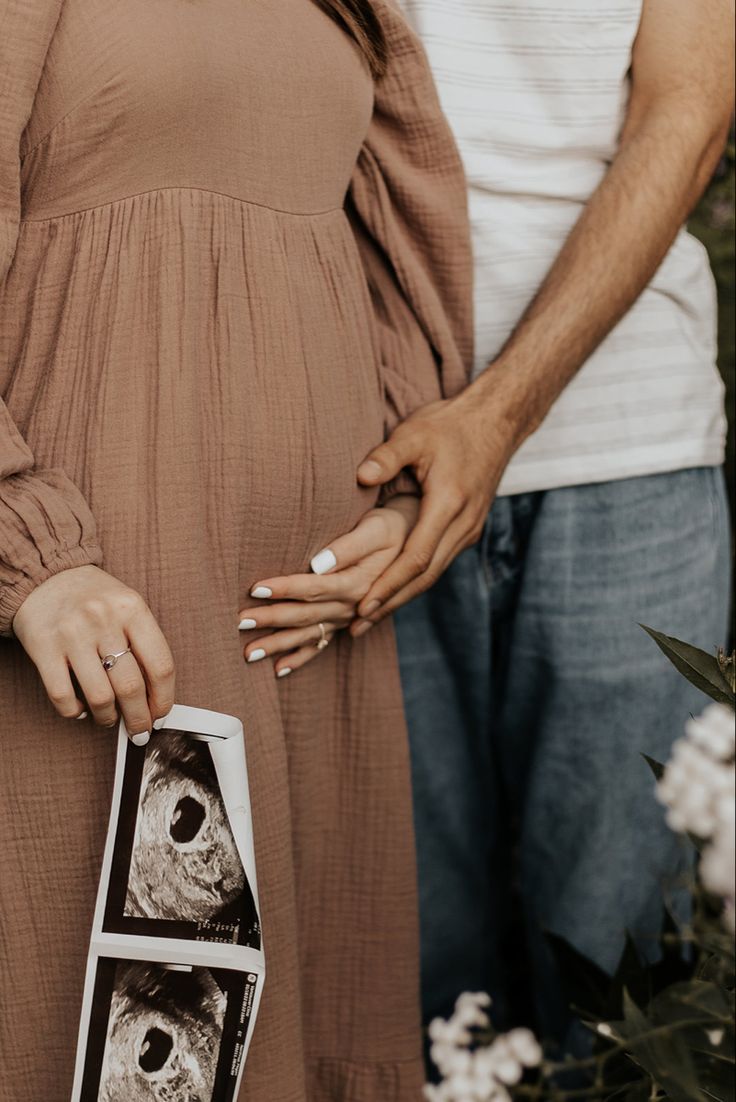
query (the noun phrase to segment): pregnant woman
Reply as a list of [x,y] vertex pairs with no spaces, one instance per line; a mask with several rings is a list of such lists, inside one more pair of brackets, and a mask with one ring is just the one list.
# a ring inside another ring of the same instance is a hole
[[374,507],[374,496],[356,485],[355,468],[398,416],[461,385],[470,353],[469,260],[462,175],[420,51],[398,13],[383,0],[0,0],[0,635],[0,896],[0,1099],[4,1102],[68,1102],[90,925],[111,793],[116,713],[141,740],[174,700],[239,715],[245,724],[269,975],[240,1102],[408,1102],[417,1098],[422,1077],[417,1006],[417,939],[406,742],[391,628],[382,624],[361,640],[339,633],[319,660],[280,678],[272,657],[245,662],[247,615],[263,595],[259,580],[303,572],[312,557]]

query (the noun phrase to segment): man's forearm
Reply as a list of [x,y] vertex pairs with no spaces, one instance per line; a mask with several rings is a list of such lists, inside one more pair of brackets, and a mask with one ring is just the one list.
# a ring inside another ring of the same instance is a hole
[[726,129],[716,124],[709,128],[677,98],[654,106],[638,122],[625,129],[621,148],[604,180],[592,197],[537,294],[499,355],[462,397],[477,410],[485,406],[495,429],[504,427],[511,452],[541,423],[556,398],[619,320],[629,310],[650,281],[711,176],[723,146]]

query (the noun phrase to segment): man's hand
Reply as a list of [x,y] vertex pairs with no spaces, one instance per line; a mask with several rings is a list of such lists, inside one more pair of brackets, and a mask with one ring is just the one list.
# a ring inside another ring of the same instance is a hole
[[[454,399],[432,403],[411,416],[397,428],[389,440],[374,450],[359,467],[358,478],[365,485],[377,485],[392,480],[405,466],[412,469],[421,486],[423,495],[419,519],[399,558],[374,584],[359,606],[359,615],[375,622],[433,585],[459,552],[479,540],[499,480],[516,445],[515,435],[501,408],[495,414],[488,397],[481,408],[472,388]],[[354,634],[362,630],[360,620],[350,629]]]

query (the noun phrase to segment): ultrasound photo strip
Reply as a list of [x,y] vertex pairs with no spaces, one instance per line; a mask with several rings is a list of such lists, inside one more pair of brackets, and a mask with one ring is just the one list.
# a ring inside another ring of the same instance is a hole
[[[135,747],[120,724],[113,799],[87,966],[72,1102],[183,1102],[195,1097],[206,1102],[232,1102],[241,1081],[265,978],[243,727],[238,718],[177,705],[146,747]],[[176,992],[187,1012],[177,1017],[170,994]],[[209,1037],[208,1056],[197,1057],[198,1039]]]

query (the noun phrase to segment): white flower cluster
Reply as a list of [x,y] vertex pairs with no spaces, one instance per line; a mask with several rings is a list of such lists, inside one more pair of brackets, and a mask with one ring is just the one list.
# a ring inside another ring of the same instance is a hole
[[457,1000],[453,1016],[449,1020],[435,1019],[428,1028],[431,1042],[430,1054],[444,1080],[438,1085],[427,1085],[424,1089],[427,1102],[508,1102],[510,1097],[508,1087],[519,1082],[526,1068],[538,1066],[542,1058],[542,1051],[533,1034],[527,1029],[516,1029],[495,1038],[489,1046],[473,1048],[473,1028],[488,1028],[490,1023],[484,1008],[490,1006],[491,999],[485,994],[465,993]]
[[735,853],[736,803],[736,775],[734,764],[736,749],[736,719],[731,709],[719,704],[711,704],[698,719],[691,719],[686,725],[686,737],[676,742],[662,778],[657,785],[657,797],[667,808],[667,824],[678,833],[690,832],[705,843],[700,868],[705,889],[724,898],[728,925],[734,925],[736,888]]

